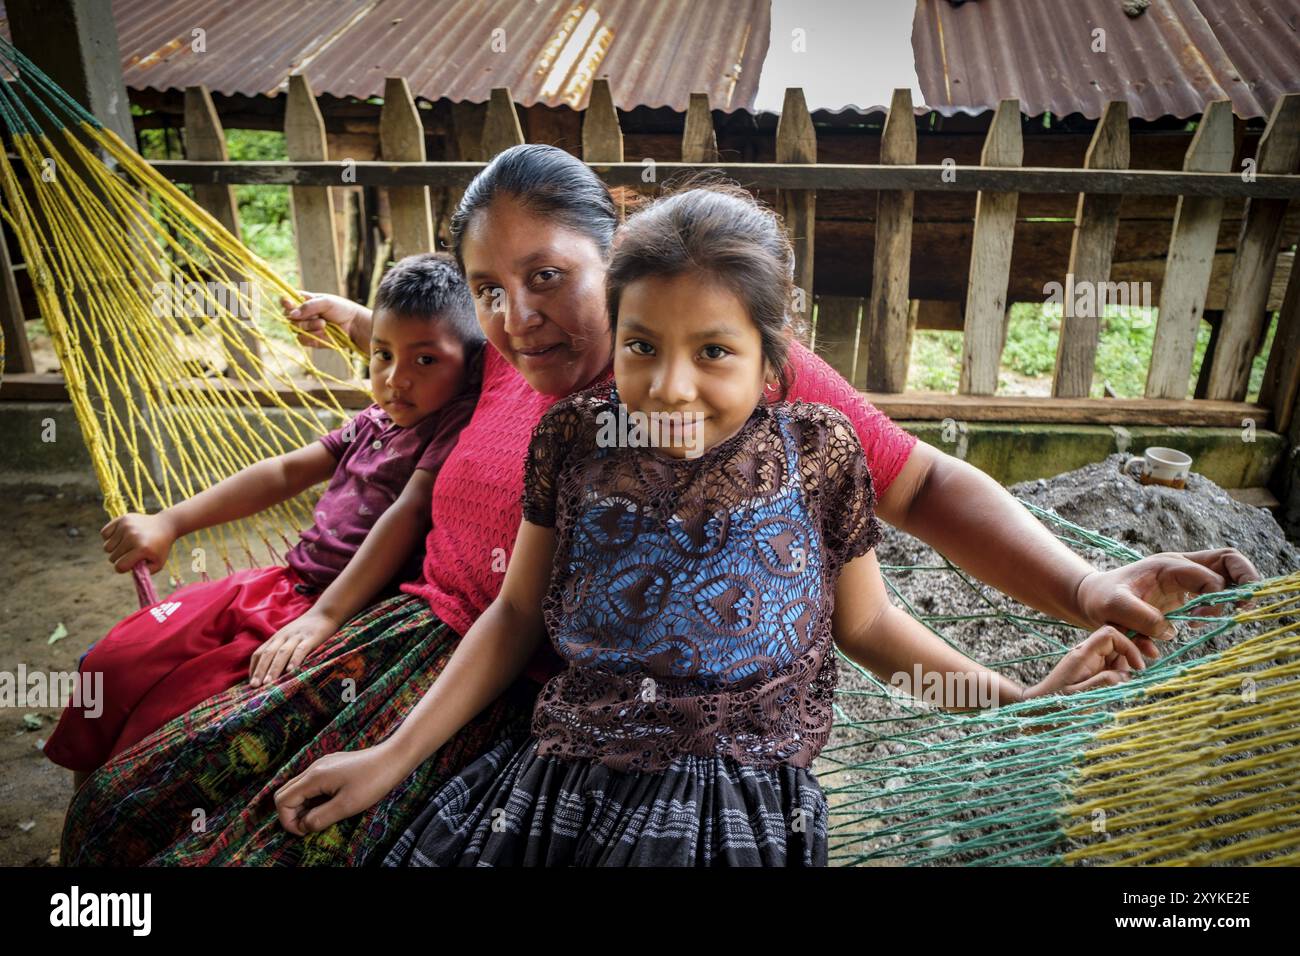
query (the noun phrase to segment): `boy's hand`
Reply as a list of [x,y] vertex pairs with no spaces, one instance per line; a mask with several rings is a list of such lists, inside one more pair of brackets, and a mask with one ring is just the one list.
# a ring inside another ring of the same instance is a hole
[[104,548],[118,573],[127,573],[142,560],[147,561],[150,573],[157,573],[165,563],[171,547],[178,536],[172,523],[164,513],[153,515],[130,513],[110,521],[102,527],[100,533],[105,542]]
[[255,687],[273,681],[283,673],[295,670],[310,652],[321,645],[338,630],[338,624],[313,608],[279,630],[254,652],[250,660],[250,684]]
[[1108,625],[1100,628],[1066,654],[1045,679],[1025,692],[1026,698],[1057,694],[1072,694],[1103,686],[1118,684],[1129,679],[1134,669],[1143,670],[1146,665],[1138,645],[1115,628]]
[[296,328],[299,344],[308,347],[319,347],[326,343],[326,325],[335,324],[350,338],[354,339],[355,325],[359,316],[361,307],[346,298],[335,295],[303,292],[308,298],[300,306],[282,297],[281,304],[286,317]]
[[315,761],[303,772],[280,788],[274,798],[279,820],[285,829],[298,836],[319,832],[376,804],[402,780],[391,778],[398,765],[384,750],[382,745],[355,751],[330,754]]

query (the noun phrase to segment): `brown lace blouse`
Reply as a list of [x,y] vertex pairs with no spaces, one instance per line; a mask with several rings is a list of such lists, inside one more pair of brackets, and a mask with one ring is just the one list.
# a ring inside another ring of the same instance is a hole
[[836,578],[846,562],[873,549],[881,535],[872,481],[853,427],[842,413],[828,406],[805,403],[760,405],[739,432],[695,458],[673,459],[649,448],[600,447],[601,413],[618,414],[617,386],[607,381],[556,403],[535,429],[525,466],[524,519],[558,532],[552,580],[542,607],[549,635],[568,668],[544,685],[531,723],[540,755],[597,760],[618,771],[660,771],[680,754],[731,756],[744,765],[808,767],[829,737],[836,672],[830,626]]

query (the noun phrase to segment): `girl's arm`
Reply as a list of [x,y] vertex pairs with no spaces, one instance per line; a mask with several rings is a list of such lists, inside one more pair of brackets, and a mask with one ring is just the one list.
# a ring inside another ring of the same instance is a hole
[[370,749],[326,755],[277,791],[275,801],[282,826],[296,835],[316,832],[374,805],[480,712],[499,697],[522,672],[545,633],[541,607],[549,583],[555,548],[555,530],[522,522],[499,596],[464,636],[437,680],[390,738]]
[[[928,701],[956,711],[1014,703],[1033,695],[1030,690],[961,654],[915,619],[889,602],[874,550],[850,561],[843,569],[837,583],[832,629],[837,644],[849,657],[891,686],[900,687],[919,699],[925,693],[927,681],[937,682],[944,695],[942,701]],[[972,674],[970,681],[946,679],[945,674]],[[977,688],[977,700],[966,699],[968,686]],[[920,668],[921,685],[917,687],[917,664]]]
[[1043,680],[1028,688],[962,655],[918,621],[889,602],[874,550],[847,563],[838,580],[832,627],[837,644],[851,658],[885,682],[941,709],[957,712],[996,707],[1057,693],[1076,693],[1127,680],[1133,671],[1146,668],[1139,646],[1112,627],[1103,626],[1069,651]]
[[249,663],[250,684],[254,686],[275,680],[282,672],[295,670],[307,655],[332,635],[355,614],[369,605],[382,588],[397,574],[406,559],[427,534],[431,522],[430,503],[435,475],[427,469],[417,469],[412,474],[398,499],[383,512],[345,568],[322,593],[310,610],[278,631],[255,650]]
[[338,461],[318,440],[301,449],[257,462],[211,487],[154,515],[128,514],[108,522],[100,531],[117,572],[126,572],[142,559],[148,561],[150,571],[155,572],[161,568],[174,541],[191,532],[253,515],[286,500],[327,479],[333,474]]

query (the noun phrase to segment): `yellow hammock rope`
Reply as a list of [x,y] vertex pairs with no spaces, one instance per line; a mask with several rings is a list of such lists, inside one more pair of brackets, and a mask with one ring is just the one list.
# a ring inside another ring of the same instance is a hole
[[1066,837],[1083,844],[1061,855],[1064,862],[1184,865],[1220,863],[1271,865],[1293,864],[1300,841],[1300,629],[1300,573],[1294,573],[1255,591],[1256,600],[1284,594],[1280,600],[1232,616],[1237,623],[1293,618],[1291,622],[1248,638],[1183,670],[1179,675],[1144,688],[1140,697],[1115,713],[1113,724],[1097,732],[1083,759],[1064,812]]
[[[198,204],[162,176],[111,131],[85,122],[61,129],[58,145],[43,134],[15,133],[11,144],[26,175],[22,181],[7,156],[0,157],[3,214],[18,237],[110,517],[169,506],[256,462],[307,444],[345,419],[345,411],[325,385],[364,390],[364,383],[324,372],[294,340],[279,305],[281,297],[298,302],[302,297]],[[210,549],[225,565],[265,563],[291,544],[284,532],[310,525],[311,491],[257,516],[199,533],[188,549],[174,548],[169,565],[173,584],[207,575]],[[228,378],[201,377],[188,343],[207,335],[212,350],[229,358]],[[356,353],[334,327],[322,347],[344,358],[337,366],[350,369]],[[115,175],[93,150],[96,146],[119,170]]]

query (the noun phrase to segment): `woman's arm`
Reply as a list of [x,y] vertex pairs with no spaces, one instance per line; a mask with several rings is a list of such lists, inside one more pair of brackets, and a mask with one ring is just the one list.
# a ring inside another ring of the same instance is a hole
[[[1260,578],[1252,564],[1234,548],[1154,555],[1112,571],[1100,572],[1062,543],[997,482],[972,466],[915,439],[871,405],[832,368],[799,343],[790,344],[790,358],[794,379],[789,398],[834,406],[849,418],[864,450],[878,496],[876,511],[881,518],[921,539],[971,574],[1023,603],[1059,619],[1092,629],[1108,624],[1162,640],[1174,634],[1163,613],[1184,604],[1188,593],[1207,593]],[[1145,637],[1138,640],[1144,654],[1155,657],[1156,647]]]
[[333,754],[320,759],[276,792],[275,801],[282,826],[298,835],[318,831],[373,805],[509,687],[523,670],[546,632],[540,608],[549,582],[555,546],[555,530],[524,522],[520,529],[499,596],[463,637],[441,674],[397,730],[384,742],[366,750]]

